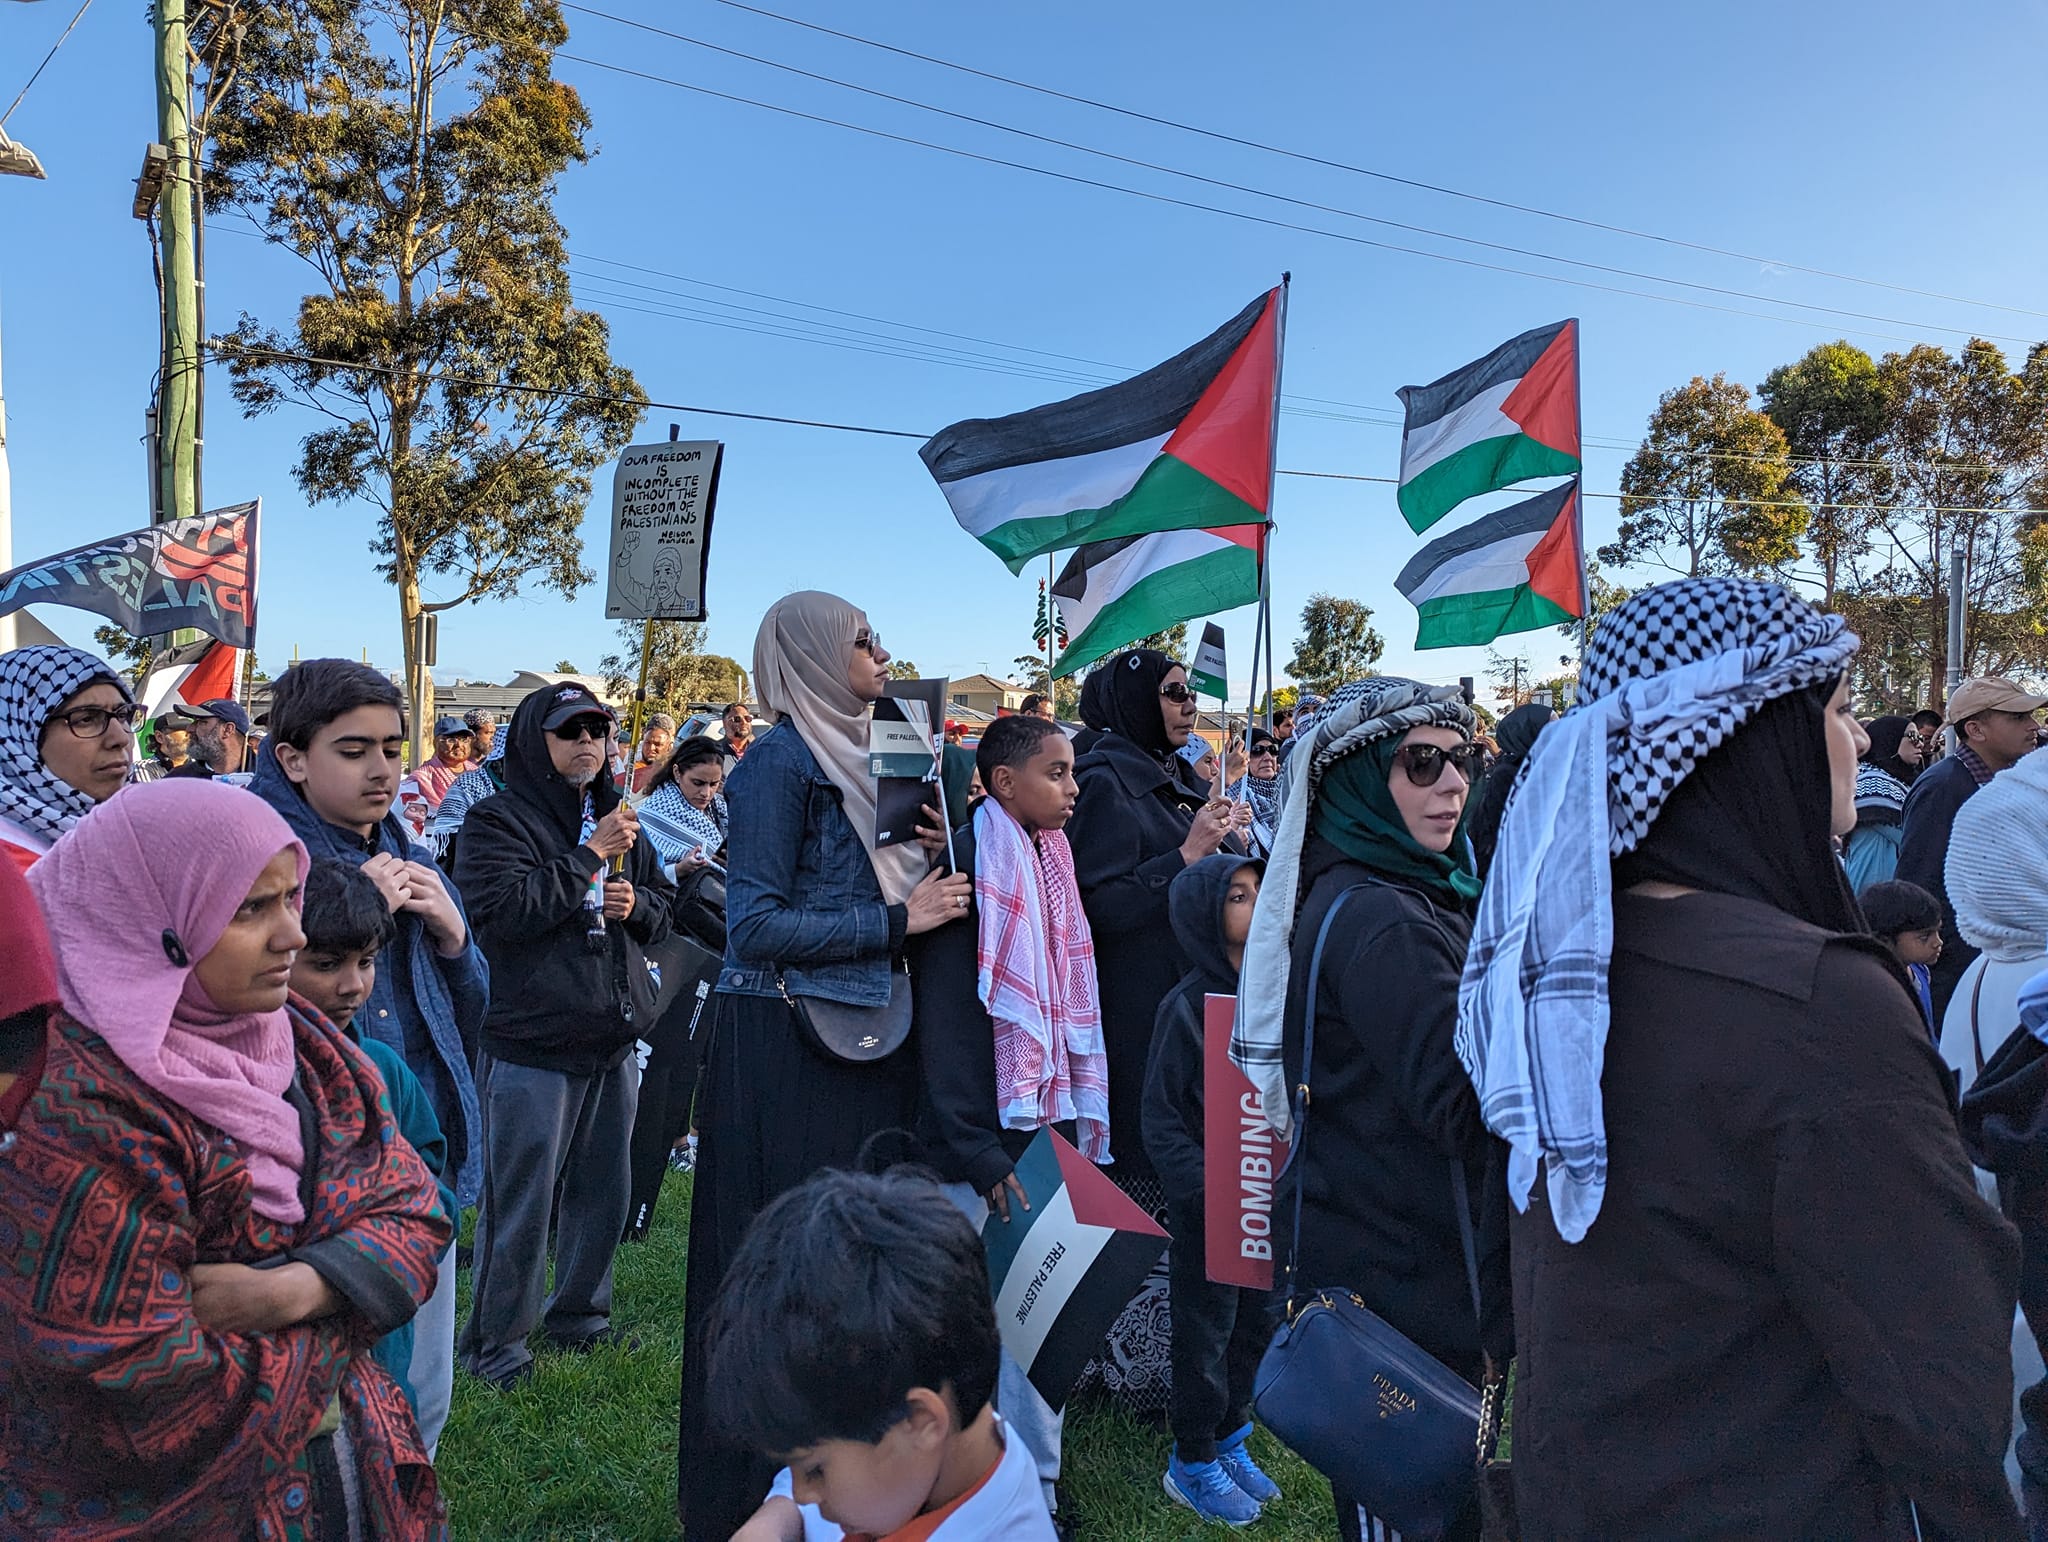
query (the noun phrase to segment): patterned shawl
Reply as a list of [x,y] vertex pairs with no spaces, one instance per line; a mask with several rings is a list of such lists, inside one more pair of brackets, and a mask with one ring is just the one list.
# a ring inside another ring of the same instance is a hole
[[1456,726],[1469,735],[1475,720],[1456,687],[1434,687],[1394,676],[1376,676],[1345,684],[1334,693],[1283,766],[1280,815],[1247,944],[1229,1056],[1258,1089],[1266,1119],[1280,1139],[1291,1137],[1293,1113],[1283,1059],[1283,1038],[1295,922],[1300,903],[1299,884],[1311,810],[1323,775],[1332,764],[1373,742],[1426,725]]
[[188,1270],[195,1263],[253,1263],[319,1244],[351,1275],[368,1270],[420,1303],[431,1293],[451,1227],[426,1168],[399,1135],[372,1062],[314,1015],[290,1007],[300,1086],[313,1108],[318,1135],[304,1189],[309,1215],[297,1226],[265,1220],[253,1210],[250,1171],[235,1146],[152,1091],[91,1031],[64,1017],[53,1031],[44,1079],[17,1123],[18,1147],[0,1167],[0,1367],[0,1449],[8,1452],[9,1534],[125,1539],[264,1536],[283,1542],[309,1537],[312,1524],[307,1445],[337,1393],[357,1463],[366,1536],[438,1538],[445,1524],[435,1478],[402,1391],[367,1351],[384,1330],[354,1309],[259,1336],[215,1333],[193,1316]]
[[1077,1121],[1081,1154],[1101,1166],[1111,1163],[1106,1055],[1092,937],[1078,891],[1071,852],[1063,831],[1042,831],[1035,840],[992,797],[979,804],[973,819],[976,848],[975,892],[978,903],[978,993],[994,1024],[998,1106],[1005,1129],[1030,1130],[1071,1119]]
[[127,687],[103,659],[69,647],[37,645],[0,653],[0,813],[46,841],[54,841],[95,807],[93,800],[54,775],[42,761],[41,734],[51,714],[86,685],[99,680],[116,685],[124,700],[133,701]]
[[675,781],[666,782],[645,798],[637,807],[642,833],[650,840],[664,868],[675,864],[692,849],[701,849],[707,858],[714,857],[726,843],[727,813],[723,794],[714,795],[711,808],[703,811],[691,804]]
[[1479,1094],[1484,1121],[1510,1145],[1509,1196],[1524,1210],[1541,1163],[1559,1232],[1568,1243],[1580,1241],[1598,1214],[1606,1183],[1607,1144],[1600,1086],[1609,1016],[1607,981],[1613,943],[1611,861],[1642,841],[1671,793],[1701,761],[1771,700],[1840,676],[1859,645],[1841,622],[1770,582],[1688,578],[1642,590],[1602,621],[1587,656],[1576,706],[1539,735],[1508,806],[1461,982],[1457,1051]]

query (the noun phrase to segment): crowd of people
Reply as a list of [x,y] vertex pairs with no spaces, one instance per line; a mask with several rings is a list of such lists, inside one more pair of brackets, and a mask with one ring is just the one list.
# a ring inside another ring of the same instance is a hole
[[[1280,1494],[1251,1453],[1255,1374],[1294,1305],[1336,1291],[1472,1388],[1510,1389],[1516,1534],[1531,1538],[1761,1536],[2048,1537],[2048,774],[2037,695],[2007,679],[1966,680],[1938,713],[1857,719],[1845,625],[1768,582],[1687,579],[1641,591],[1599,624],[1570,710],[1522,706],[1485,742],[1461,692],[1385,675],[1350,682],[1221,747],[1201,742],[1184,666],[1146,648],[1115,655],[1086,676],[1074,728],[1042,697],[944,752],[915,840],[881,842],[868,725],[890,658],[870,617],[836,595],[790,594],[761,619],[748,704],[690,738],[659,714],[633,743],[608,704],[574,681],[538,688],[509,717],[440,718],[431,759],[408,772],[401,693],[367,665],[311,659],[276,681],[266,724],[219,700],[158,723],[141,766],[132,686],[102,659],[60,646],[0,654],[0,1308],[0,1535],[434,1538],[447,1526],[434,1465],[458,1375],[512,1393],[545,1355],[634,1346],[612,1323],[616,1250],[647,1234],[667,1171],[692,1172],[677,1469],[679,1521],[689,1542],[1106,1537],[1066,1496],[1063,1417],[998,1334],[981,1233],[1034,1205],[1018,1162],[1048,1127],[1163,1223],[1171,1242],[1099,1357],[1100,1390],[1164,1415],[1173,1440],[1154,1500],[1244,1527]],[[1274,1291],[1214,1283],[1205,1268],[1205,996],[1235,996],[1230,1053],[1294,1157],[1276,1194]],[[1329,1472],[1346,1542],[1394,1534],[1367,1480]],[[1442,1537],[1502,1536],[1468,1474],[1441,1494]],[[470,1312],[456,1322],[459,1218],[475,1209]]]

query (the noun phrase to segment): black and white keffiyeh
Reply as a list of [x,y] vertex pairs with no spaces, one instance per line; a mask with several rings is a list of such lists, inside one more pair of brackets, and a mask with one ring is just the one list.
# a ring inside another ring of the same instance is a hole
[[1283,1057],[1283,1035],[1301,865],[1316,788],[1328,766],[1379,739],[1429,725],[1457,727],[1469,736],[1476,720],[1456,687],[1434,687],[1394,676],[1375,676],[1342,685],[1320,708],[1306,738],[1284,764],[1279,779],[1279,817],[1245,951],[1229,1057],[1257,1088],[1267,1120],[1280,1139],[1291,1137],[1292,1114]]
[[92,799],[55,776],[42,761],[40,735],[51,714],[86,685],[97,680],[115,684],[125,700],[133,701],[127,687],[107,662],[81,650],[58,646],[36,645],[0,653],[0,814],[35,835],[53,842],[95,807]]
[[1558,1230],[1568,1243],[1582,1240],[1599,1212],[1606,1181],[1607,1146],[1600,1086],[1609,1016],[1607,981],[1613,942],[1611,860],[1641,842],[1672,792],[1702,760],[1769,701],[1840,676],[1859,645],[1838,616],[1826,615],[1774,583],[1733,579],[1687,579],[1642,590],[1602,621],[1588,651],[1576,706],[1539,736],[1507,809],[1463,974],[1456,1048],[1480,1098],[1484,1121],[1510,1145],[1509,1192],[1524,1210],[1541,1161]]

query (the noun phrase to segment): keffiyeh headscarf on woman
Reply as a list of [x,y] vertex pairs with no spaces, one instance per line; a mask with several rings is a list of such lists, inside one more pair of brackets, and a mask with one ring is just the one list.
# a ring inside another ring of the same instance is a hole
[[92,683],[114,684],[125,702],[133,699],[127,687],[104,660],[75,648],[37,645],[0,653],[0,814],[44,839],[54,841],[95,807],[93,799],[58,778],[43,762],[40,745],[43,727],[63,702]]
[[[1291,1138],[1292,1112],[1282,1053],[1284,1023],[1304,847],[1326,777],[1340,762],[1384,741],[1387,754],[1410,729],[1429,725],[1454,727],[1469,736],[1476,719],[1455,687],[1433,687],[1397,677],[1380,676],[1346,684],[1331,696],[1282,770],[1280,816],[1247,943],[1230,1048],[1231,1059],[1256,1086],[1269,1124],[1281,1139]],[[1364,805],[1354,780],[1373,773],[1361,767],[1341,776],[1340,823],[1365,827],[1357,815]],[[1448,855],[1438,858],[1446,885],[1458,861]],[[1387,761],[1380,760],[1378,774],[1384,780]]]
[[1609,1017],[1607,981],[1613,945],[1612,860],[1637,848],[1675,790],[1702,761],[1770,702],[1839,677],[1859,645],[1842,623],[1771,583],[1731,579],[1688,579],[1643,590],[1602,621],[1586,658],[1577,705],[1540,735],[1508,807],[1461,983],[1457,1049],[1479,1095],[1483,1118],[1510,1146],[1509,1193],[1524,1210],[1541,1162],[1559,1233],[1569,1242],[1581,1241],[1598,1214],[1606,1184],[1607,1144],[1600,1087]]
[[787,595],[770,607],[759,626],[754,651],[754,679],[762,710],[778,720],[788,718],[841,796],[844,813],[869,856],[886,903],[903,903],[931,866],[922,846],[915,843],[877,848],[877,783],[869,768],[870,704],[856,695],[847,682],[849,658],[856,636],[872,630],[864,613],[840,597],[814,590]]
[[65,1013],[99,1035],[135,1076],[178,1107],[232,1137],[242,1149],[254,1183],[253,1208],[266,1218],[294,1224],[305,1217],[297,1186],[306,1155],[298,1115],[285,1097],[297,1063],[287,1011],[230,1015],[217,1007],[197,978],[196,966],[223,938],[255,880],[281,851],[292,850],[301,883],[308,869],[308,853],[276,810],[249,792],[202,779],[171,779],[127,789],[83,821],[30,870],[29,882],[48,922]]

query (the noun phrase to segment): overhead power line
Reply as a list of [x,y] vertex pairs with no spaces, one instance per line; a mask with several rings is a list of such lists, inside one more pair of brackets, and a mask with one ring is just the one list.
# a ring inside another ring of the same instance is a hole
[[1938,325],[1748,291],[1616,266],[1395,220],[1131,156],[955,110],[719,44],[637,20],[579,6],[584,13],[643,32],[806,79],[950,119],[1123,165],[1297,208],[1452,243],[1638,281],[1665,284],[1702,293],[1788,307],[1834,317],[1908,327],[1966,337],[1983,336],[2026,346],[2037,339]]
[[[1368,167],[1225,132],[974,67],[737,0],[715,0],[730,8],[902,57],[1051,98],[1248,149],[1412,189],[1601,232],[1833,280],[1948,302],[2021,315],[2044,317],[2048,312],[1956,295],[1763,256],[1512,201]],[[565,1],[565,9],[600,17],[610,14]]]
[[[346,373],[369,374],[472,387],[490,391],[548,396],[564,400],[630,405],[656,410],[921,441],[929,440],[930,433],[851,424],[717,407],[657,401],[639,396],[574,390],[461,375],[453,371],[410,369],[267,348],[246,348],[209,342],[208,349],[218,358],[312,365]],[[2048,509],[2003,506],[1947,506],[1916,503],[1860,505],[1874,512],[1913,510],[1932,513],[2048,515]],[[1392,485],[1400,479],[1378,475],[1279,468],[1277,475]],[[1726,500],[1747,507],[1807,507],[1803,500],[1740,500]],[[1624,495],[1590,491],[1581,488],[1581,496],[1617,500]]]
[[25,83],[4,113],[0,113],[0,129],[8,121],[82,19],[93,0],[83,0],[76,13]]

